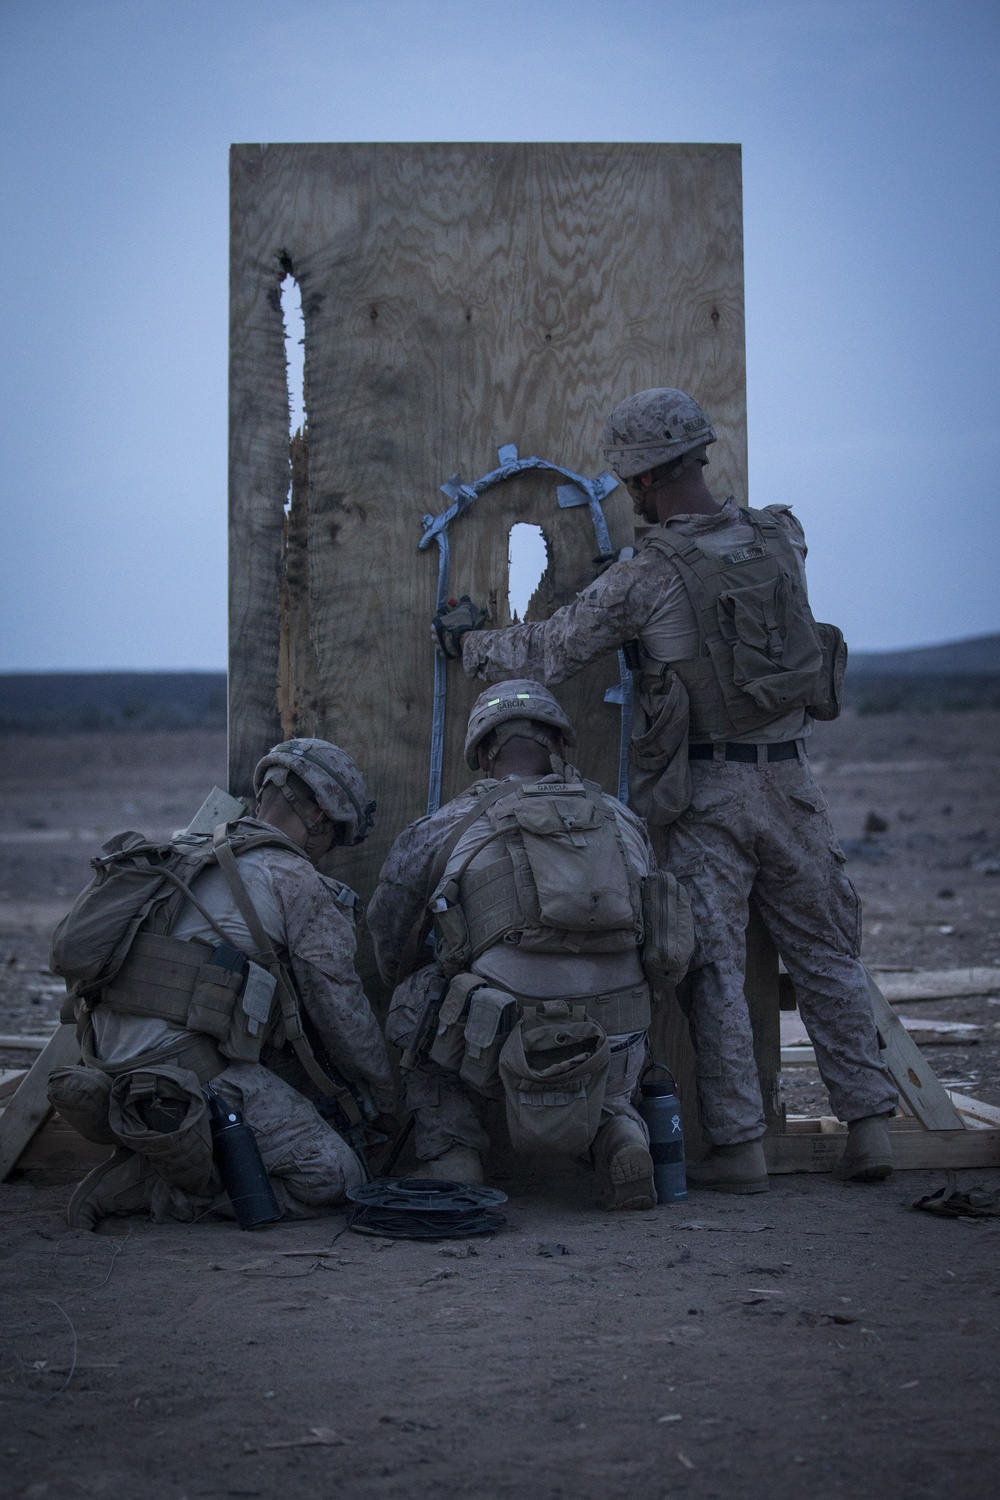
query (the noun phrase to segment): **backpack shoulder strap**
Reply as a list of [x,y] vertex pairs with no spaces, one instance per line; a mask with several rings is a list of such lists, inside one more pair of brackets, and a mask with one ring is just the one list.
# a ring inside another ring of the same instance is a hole
[[351,1091],[329,1077],[316,1060],[303,1029],[298,997],[284,965],[280,961],[266,932],[238,867],[238,862],[228,838],[228,825],[220,824],[213,833],[212,845],[220,868],[251,936],[258,949],[261,962],[276,979],[285,1033],[305,1071],[323,1094],[335,1098],[353,1125],[360,1123],[361,1116]]
[[408,936],[394,980],[396,986],[416,968],[416,959],[430,926],[427,908],[431,897],[441,878],[453,851],[462,837],[490,806],[513,791],[505,782],[501,782],[477,798],[475,805],[454,825],[439,848],[430,867],[424,897],[419,916]]

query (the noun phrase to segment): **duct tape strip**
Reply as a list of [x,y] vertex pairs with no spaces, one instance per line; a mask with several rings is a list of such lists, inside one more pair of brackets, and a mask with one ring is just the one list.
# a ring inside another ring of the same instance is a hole
[[[599,551],[606,555],[613,551],[602,502],[619,482],[607,471],[590,480],[562,466],[535,457],[519,458],[516,444],[504,444],[498,450],[499,466],[470,484],[463,483],[456,474],[439,487],[453,503],[437,517],[426,513],[422,519],[424,531],[418,548],[425,551],[434,541],[439,551],[436,609],[443,609],[448,601],[450,560],[448,529],[452,521],[467,512],[482,493],[513,475],[535,469],[561,475],[568,483],[557,486],[557,503],[561,509],[588,505]],[[427,815],[439,810],[441,796],[447,687],[447,662],[435,652],[434,691]],[[627,761],[633,711],[632,680],[622,651],[618,651],[619,684],[605,692],[605,702],[619,704],[621,715],[617,795],[624,802],[628,796]]]

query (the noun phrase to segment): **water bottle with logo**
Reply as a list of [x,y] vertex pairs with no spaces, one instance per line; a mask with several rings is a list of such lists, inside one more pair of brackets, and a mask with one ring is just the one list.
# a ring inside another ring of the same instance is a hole
[[674,1079],[668,1069],[661,1064],[654,1064],[644,1073],[640,1086],[641,1098],[638,1109],[649,1131],[651,1154],[654,1166],[654,1181],[659,1205],[667,1205],[684,1201],[687,1197],[684,1141],[680,1104]]

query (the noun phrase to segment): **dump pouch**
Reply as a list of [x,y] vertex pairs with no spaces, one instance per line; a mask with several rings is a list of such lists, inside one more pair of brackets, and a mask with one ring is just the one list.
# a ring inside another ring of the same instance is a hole
[[825,721],[836,719],[840,715],[843,701],[843,689],[848,657],[848,650],[842,631],[835,625],[820,621],[816,627],[819,634],[822,651],[822,664],[815,687],[815,701],[809,704],[806,711],[814,719]]
[[686,973],[693,953],[695,938],[692,908],[687,892],[674,875],[666,871],[658,870],[642,879],[641,883],[644,936],[642,963],[647,979],[655,989],[666,984],[677,985]]
[[587,1018],[583,1006],[555,999],[524,1010],[523,1017],[510,1033],[500,1053],[499,1070],[506,1098],[506,1115],[512,1145],[516,1151],[527,1154],[580,1156],[585,1153],[599,1128],[610,1056],[606,1034],[598,1024]]
[[188,1069],[165,1064],[122,1073],[112,1082],[108,1122],[116,1142],[142,1156],[166,1182],[196,1197],[213,1197],[221,1185],[214,1163],[208,1111],[197,1076]]
[[492,1099],[503,1098],[504,1086],[499,1077],[499,1063],[502,1050],[518,1018],[519,1006],[515,998],[505,991],[481,983],[471,993],[463,1034],[464,1051],[459,1071],[462,1079],[480,1094]]
[[691,781],[688,755],[689,705],[687,690],[679,677],[664,665],[656,676],[650,671],[640,683],[636,696],[632,735],[629,746],[629,806],[650,825],[669,826],[686,810],[691,798]]

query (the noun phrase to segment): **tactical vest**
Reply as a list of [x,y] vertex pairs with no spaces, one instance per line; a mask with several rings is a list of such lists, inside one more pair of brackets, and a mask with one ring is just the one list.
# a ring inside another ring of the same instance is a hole
[[[463,856],[460,866],[440,879],[429,901],[438,945],[438,957],[449,975],[463,971],[485,950],[506,939],[516,939],[522,949],[540,953],[585,954],[622,952],[642,942],[641,882],[628,856],[617,820],[596,784],[579,780],[521,782],[485,809],[471,831],[483,830]],[[473,872],[468,868],[477,855],[491,846],[495,856]]]
[[[323,1094],[338,1099],[353,1121],[359,1114],[347,1091],[319,1067],[303,1030],[299,1000],[286,953],[275,953],[238,871],[236,855],[263,847],[276,847],[306,859],[304,851],[276,830],[220,826],[212,837],[155,844],[131,832],[109,840],[93,863],[96,874],[54,933],[51,967],[66,978],[72,999],[84,1002],[77,1022],[84,1061],[109,1073],[131,1072],[147,1061],[146,1055],[109,1067],[93,1055],[91,1013],[95,1007],[138,1018],[163,1020],[184,1032],[150,1054],[156,1061],[172,1060],[194,1072],[204,1083],[231,1062],[258,1062],[264,1043],[291,1044],[310,1078]],[[209,912],[202,906],[190,885],[203,870],[219,864],[255,947],[251,955],[233,948]],[[216,932],[220,942],[176,939],[169,934],[185,901],[190,901]],[[348,886],[334,886],[334,900],[353,916],[361,903]]]
[[819,707],[818,716],[828,716],[823,710],[824,641],[799,579],[798,561],[786,535],[770,511],[747,509],[742,513],[755,532],[753,541],[716,558],[701,550],[696,540],[661,528],[646,538],[643,545],[665,554],[675,565],[696,615],[700,636],[698,656],[666,665],[643,652],[638,687],[652,705],[668,694],[671,673],[685,686],[689,702],[689,737],[694,740],[723,740],[759,730],[796,708]]

